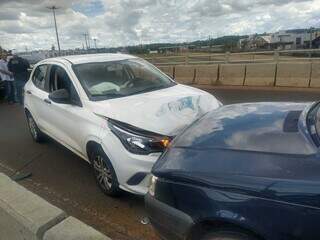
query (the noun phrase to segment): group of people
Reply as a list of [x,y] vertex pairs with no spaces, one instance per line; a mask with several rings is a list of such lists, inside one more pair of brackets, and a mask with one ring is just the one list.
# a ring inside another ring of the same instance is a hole
[[9,55],[5,52],[2,52],[0,58],[0,81],[4,82],[5,88],[5,98],[9,104],[13,104],[17,102],[23,105],[23,91],[25,83],[28,81],[29,75],[30,64],[27,60],[22,58],[17,55]]

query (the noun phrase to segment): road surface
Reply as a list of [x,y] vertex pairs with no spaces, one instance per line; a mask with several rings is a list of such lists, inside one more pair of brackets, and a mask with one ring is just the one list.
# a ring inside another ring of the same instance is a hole
[[[151,225],[142,225],[141,220],[145,215],[143,198],[129,194],[125,194],[121,197],[116,199],[111,198],[101,193],[95,183],[89,164],[82,160],[80,158],[53,141],[49,140],[44,144],[37,144],[33,142],[28,132],[24,116],[23,109],[17,105],[8,105],[4,103],[0,103],[0,171],[3,171],[9,175],[13,175],[18,170],[23,173],[31,172],[32,176],[18,182],[30,190],[46,199],[53,204],[65,210],[68,214],[76,217],[116,240],[139,239],[139,240],[158,239],[154,233]],[[320,99],[320,92],[297,92],[246,90],[212,90],[215,96],[225,104],[241,102],[266,101],[312,101]]]

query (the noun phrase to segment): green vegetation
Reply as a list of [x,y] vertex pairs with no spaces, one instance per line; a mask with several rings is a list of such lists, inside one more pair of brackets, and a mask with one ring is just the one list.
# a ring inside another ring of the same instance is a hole
[[239,39],[245,37],[245,36],[232,35],[230,36],[225,36],[214,39],[202,40],[198,40],[193,42],[175,43],[157,43],[141,45],[122,47],[104,49],[110,52],[116,52],[125,51],[131,54],[148,54],[150,50],[151,51],[158,51],[164,48],[177,47],[186,47],[190,49],[195,49],[207,46],[221,45],[223,47],[221,47],[223,51],[232,51],[237,49]]

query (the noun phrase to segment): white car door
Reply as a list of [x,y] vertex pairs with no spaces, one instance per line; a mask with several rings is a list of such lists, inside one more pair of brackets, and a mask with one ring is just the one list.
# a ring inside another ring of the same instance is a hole
[[63,66],[53,64],[55,65],[51,65],[50,70],[48,81],[48,88],[50,93],[58,90],[65,89],[68,91],[70,96],[71,96],[72,102],[68,103],[58,103],[50,99],[48,100],[50,101],[46,116],[46,121],[50,127],[52,133],[52,137],[64,144],[72,150],[81,155],[85,156],[85,152],[83,150],[83,143],[85,136],[86,132],[84,128],[86,120],[86,116],[88,115],[87,111],[83,108],[77,91],[67,72]]
[[44,64],[37,66],[33,72],[31,79],[33,83],[29,83],[25,93],[26,97],[26,103],[33,116],[37,123],[38,127],[46,132],[51,132],[46,121],[46,114],[48,106],[46,102],[48,98],[49,93],[46,89],[46,83],[48,68],[48,64]]

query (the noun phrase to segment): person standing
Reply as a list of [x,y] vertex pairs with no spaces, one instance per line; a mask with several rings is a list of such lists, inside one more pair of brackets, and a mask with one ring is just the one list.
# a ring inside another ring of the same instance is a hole
[[2,81],[5,81],[7,102],[8,100],[9,104],[11,104],[15,103],[14,95],[15,97],[14,82],[13,75],[8,69],[7,55],[6,53],[2,53],[1,55],[0,64],[0,74]]
[[22,106],[23,103],[23,91],[25,83],[28,81],[28,77],[29,75],[28,70],[30,67],[30,65],[28,61],[14,54],[13,58],[10,59],[8,63],[8,70],[13,73],[14,78],[16,86],[17,95],[18,101]]

